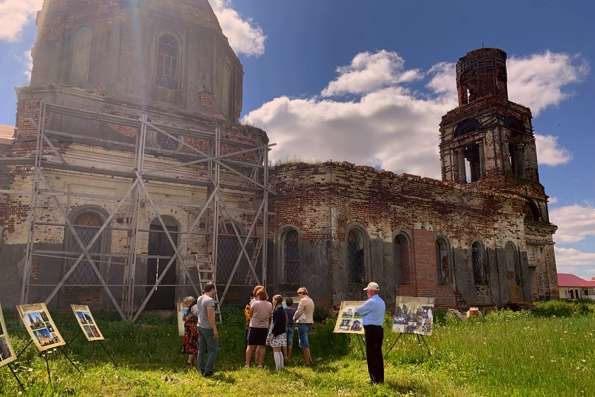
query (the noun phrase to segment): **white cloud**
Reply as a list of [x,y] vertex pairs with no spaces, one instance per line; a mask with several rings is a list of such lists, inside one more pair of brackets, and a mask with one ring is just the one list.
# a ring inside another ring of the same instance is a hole
[[556,247],[555,249],[557,270],[561,273],[568,273],[580,275],[588,279],[595,276],[595,253],[582,251],[572,248],[566,248]]
[[31,80],[31,75],[33,67],[32,50],[28,50],[23,53],[22,60],[24,64],[25,68],[24,74],[26,77],[28,82],[29,81]]
[[587,205],[581,205],[575,204],[575,205],[559,207],[550,211],[550,218],[554,224],[558,225],[559,228],[555,236],[557,242],[564,243],[574,243],[579,242],[588,237],[595,237],[595,207]]
[[397,53],[384,50],[374,53],[365,52],[357,54],[349,66],[340,67],[336,70],[339,75],[337,79],[331,82],[322,92],[322,96],[328,97],[345,94],[364,94],[375,91],[381,88],[404,82],[414,81],[422,78],[422,74],[418,69],[409,70],[405,70],[404,65],[404,60]]
[[262,29],[249,18],[244,18],[233,8],[230,0],[209,0],[218,19],[224,34],[228,37],[231,46],[237,53],[252,56],[259,56],[264,54],[266,37]]
[[550,135],[535,134],[536,144],[539,164],[551,166],[556,166],[568,163],[572,158],[571,153],[566,149],[558,144],[558,137]]
[[559,201],[560,200],[556,197],[554,196],[549,198],[548,202],[550,205],[554,205],[558,203]]
[[22,31],[25,26],[41,8],[43,0],[0,0],[0,40],[13,41],[18,40]]
[[566,86],[582,80],[589,72],[589,66],[581,56],[547,51],[541,54],[535,54],[525,57],[511,57],[508,62],[508,69],[509,93],[511,100],[530,107],[536,116],[547,107],[558,104],[572,94],[562,89]]
[[[398,172],[405,172],[438,178],[440,171],[438,150],[439,138],[438,128],[441,116],[457,105],[454,64],[446,62],[436,64],[425,73],[415,69],[406,69],[402,58],[395,52],[380,51],[375,53],[364,52],[356,55],[350,65],[337,68],[337,77],[326,86],[319,95],[295,99],[284,96],[274,99],[248,114],[243,121],[267,130],[272,141],[279,144],[270,157],[275,161],[293,159],[313,161],[337,160],[372,165]],[[510,58],[510,96],[524,98],[524,105],[538,105],[538,111],[558,103],[569,96],[562,90],[569,84],[577,81],[589,70],[585,63],[569,55],[546,52],[525,58]],[[546,164],[562,163],[570,160],[570,154],[558,145],[554,136],[545,135],[540,138],[542,150],[540,156]],[[404,83],[419,79],[423,76],[428,80],[423,91],[415,91],[406,87]],[[545,79],[553,79],[551,70],[567,71],[559,83],[544,84]],[[535,67],[528,72],[517,66],[519,62],[527,67]],[[541,60],[545,69],[537,67]],[[530,88],[524,89],[521,84],[528,84]]]

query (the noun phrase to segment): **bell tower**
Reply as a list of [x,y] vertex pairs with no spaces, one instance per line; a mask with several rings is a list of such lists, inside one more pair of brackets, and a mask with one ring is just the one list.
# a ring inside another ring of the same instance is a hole
[[440,149],[443,181],[463,184],[489,181],[497,186],[534,185],[540,186],[535,141],[532,126],[532,117],[530,109],[508,100],[506,59],[507,55],[503,50],[492,48],[483,48],[469,52],[457,62],[456,77],[459,106],[444,115],[440,126],[441,138]]

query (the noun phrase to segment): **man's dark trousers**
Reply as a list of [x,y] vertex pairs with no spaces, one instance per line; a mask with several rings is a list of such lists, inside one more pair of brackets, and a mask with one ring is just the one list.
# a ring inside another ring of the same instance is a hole
[[372,383],[384,383],[384,367],[382,351],[383,337],[384,332],[382,326],[368,325],[364,327],[365,332],[366,350],[366,354],[369,373]]

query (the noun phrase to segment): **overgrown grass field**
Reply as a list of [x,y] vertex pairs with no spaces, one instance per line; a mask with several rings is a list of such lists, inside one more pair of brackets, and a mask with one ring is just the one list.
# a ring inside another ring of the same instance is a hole
[[[98,347],[83,341],[82,335],[68,346],[68,351],[80,365],[85,374],[79,375],[60,354],[54,354],[51,364],[54,383],[47,385],[45,362],[30,348],[20,358],[18,368],[31,396],[257,396],[564,396],[595,396],[595,314],[591,311],[561,313],[567,317],[557,317],[547,307],[535,313],[503,311],[465,322],[442,319],[435,327],[434,335],[428,338],[432,353],[431,358],[414,337],[404,337],[386,359],[386,385],[369,386],[366,364],[363,359],[361,341],[342,335],[332,335],[332,319],[317,325],[312,340],[316,364],[313,368],[302,368],[298,350],[286,370],[279,374],[269,369],[243,369],[244,332],[242,316],[239,310],[225,310],[221,339],[222,349],[215,376],[207,379],[185,366],[185,357],[180,352],[180,339],[177,335],[174,317],[167,319],[147,316],[137,325],[121,322],[108,314],[97,315],[99,325],[108,339],[106,346],[112,351],[118,366],[114,366]],[[15,350],[19,350],[29,341],[25,331],[12,313],[5,313]],[[67,341],[80,332],[72,315],[63,314],[54,317]],[[7,369],[0,369],[0,395],[18,395],[18,387]],[[384,346],[389,346],[395,336],[388,332]],[[268,352],[269,368],[274,368]]]

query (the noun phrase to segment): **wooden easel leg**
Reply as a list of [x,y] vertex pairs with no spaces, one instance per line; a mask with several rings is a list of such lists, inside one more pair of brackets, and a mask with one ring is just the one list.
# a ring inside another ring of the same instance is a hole
[[46,363],[46,368],[48,377],[48,381],[49,385],[52,385],[51,372],[48,358],[46,353],[42,353],[41,355],[44,359]]
[[385,360],[388,355],[394,348],[397,344],[401,338],[403,334],[401,333],[399,333],[395,340],[388,350],[385,352],[384,356]]
[[63,348],[59,349],[59,350],[67,359],[70,363],[78,372],[82,374],[82,372],[79,368],[74,362],[66,353]]
[[109,351],[104,345],[103,342],[99,342],[102,349],[108,357],[114,366],[115,367],[117,367],[117,365],[113,356]]
[[11,364],[10,364],[7,366],[14,377],[23,393],[26,393],[26,390],[23,384],[19,378]]
[[16,356],[18,358],[30,347],[33,342],[31,341],[29,341],[26,346],[19,351]]
[[429,356],[432,356],[429,346],[426,341],[424,336],[417,334],[416,334],[418,341],[418,343],[423,344],[426,348],[428,352]]

